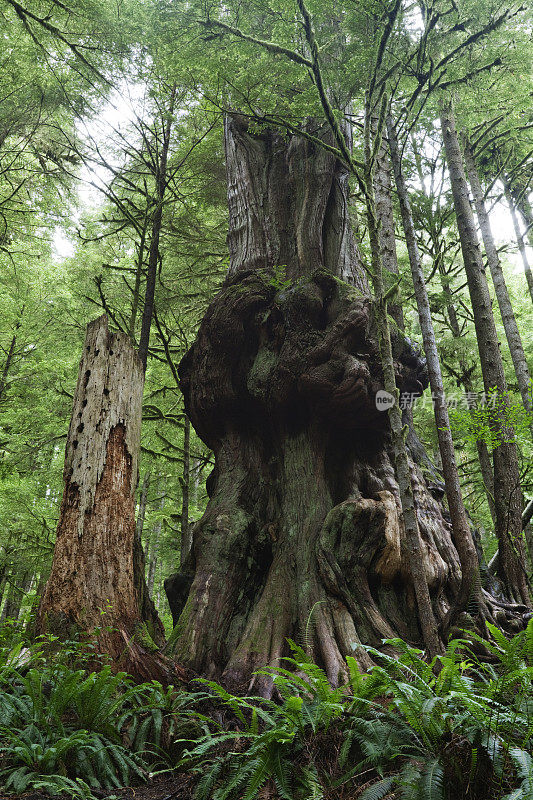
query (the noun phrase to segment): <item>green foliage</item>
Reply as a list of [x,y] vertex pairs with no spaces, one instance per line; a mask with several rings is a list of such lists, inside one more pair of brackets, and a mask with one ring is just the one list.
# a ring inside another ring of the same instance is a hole
[[281,265],[273,266],[273,275],[269,278],[268,284],[274,287],[278,291],[282,291],[288,288],[292,285],[292,280],[287,277],[286,270],[286,266]]
[[354,658],[348,659],[349,687],[332,689],[322,669],[312,663],[301,649],[291,642],[292,657],[285,660],[288,668],[268,669],[259,674],[272,678],[281,702],[232,695],[214,682],[202,681],[212,699],[229,712],[228,725],[217,723],[196,709],[190,712],[203,726],[203,735],[190,742],[181,764],[198,775],[197,800],[254,800],[266,784],[276,787],[280,799],[303,800],[326,797],[335,787],[365,784],[360,798],[375,800],[392,796],[410,800],[446,800],[450,798],[527,798],[531,789],[533,729],[531,719],[533,620],[526,630],[509,640],[491,626],[492,641],[483,643],[495,658],[493,664],[480,663],[463,639],[450,642],[445,654],[427,664],[418,650],[395,638],[386,642],[397,654],[393,656],[366,646],[376,665],[369,673],[361,673]]
[[521,398],[509,394],[505,397],[499,395],[496,388],[489,390],[486,402],[469,411],[465,409],[450,409],[450,418],[454,433],[465,440],[474,445],[478,442],[484,442],[491,452],[502,443],[519,441],[519,436],[528,435],[533,423],[533,414],[525,409]]
[[158,764],[167,764],[172,748],[169,744],[178,731],[178,713],[188,697],[178,695],[172,686],[165,689],[157,682],[136,685],[124,672],[113,673],[108,665],[90,672],[77,666],[81,659],[95,658],[88,644],[74,641],[59,650],[53,638],[43,639],[29,649],[20,632],[16,631],[11,641],[12,626],[1,626],[0,631],[0,779],[6,791],[20,793],[31,789],[74,797],[92,797],[93,789],[111,789],[145,780],[149,769]]
[[107,664],[90,672],[79,665],[83,659],[94,658],[89,642],[70,641],[62,650],[51,637],[30,647],[19,627],[0,626],[0,782],[8,794],[32,790],[78,798],[92,798],[95,790],[111,790],[143,780],[155,769],[178,766],[196,776],[197,800],[256,800],[265,786],[275,789],[282,800],[320,800],[357,786],[365,800],[400,797],[404,800],[451,800],[457,796],[477,800],[524,800],[532,795],[533,619],[525,630],[509,640],[495,626],[489,626],[490,642],[476,637],[492,658],[487,662],[478,661],[466,640],[451,640],[445,653],[427,664],[420,651],[397,639],[387,640],[389,654],[365,646],[376,665],[364,674],[354,658],[347,659],[348,685],[333,689],[323,670],[309,659],[301,648],[289,641],[292,653],[279,668],[261,670],[259,678],[273,682],[276,700],[233,695],[214,681],[201,680],[198,692],[178,692],[154,682],[137,685],[124,673],[114,674]]

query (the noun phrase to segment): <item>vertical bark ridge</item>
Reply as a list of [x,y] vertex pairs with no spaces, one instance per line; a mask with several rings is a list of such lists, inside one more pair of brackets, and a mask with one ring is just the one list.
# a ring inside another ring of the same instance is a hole
[[[284,267],[288,277],[294,279],[322,268],[367,292],[368,286],[360,255],[349,223],[348,172],[332,153],[304,137],[282,135],[271,130],[251,136],[246,121],[235,115],[225,118],[226,167],[228,184],[230,276],[241,270]],[[327,137],[324,127],[311,120],[307,124],[310,133],[317,138]]]

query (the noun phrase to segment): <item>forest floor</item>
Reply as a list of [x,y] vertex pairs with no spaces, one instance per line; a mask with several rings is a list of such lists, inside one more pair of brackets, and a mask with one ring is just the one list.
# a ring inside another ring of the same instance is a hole
[[102,798],[116,798],[122,800],[192,800],[193,796],[192,788],[193,784],[190,775],[177,773],[158,776],[145,784],[134,787],[128,787],[103,795]]
[[[144,784],[133,787],[125,787],[107,792],[94,791],[94,795],[102,800],[192,800],[193,796],[191,776],[185,774],[170,773],[156,777]],[[50,795],[42,792],[33,791],[18,795],[0,795],[0,800],[50,800]]]

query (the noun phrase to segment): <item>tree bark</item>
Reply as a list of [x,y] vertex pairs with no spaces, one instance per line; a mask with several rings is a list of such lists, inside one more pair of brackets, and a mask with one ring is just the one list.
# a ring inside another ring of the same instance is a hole
[[527,236],[530,246],[533,247],[533,209],[529,200],[528,193],[529,186],[522,187],[515,185],[511,191],[516,206],[521,214],[526,230],[523,236]]
[[[153,599],[153,592],[155,580],[156,567],[159,559],[159,546],[163,523],[161,516],[155,523],[150,538],[150,543],[148,561],[148,567],[147,586],[149,594]],[[162,512],[165,504],[166,494],[163,489],[160,500],[160,511]]]
[[147,500],[150,483],[151,475],[149,471],[146,471],[143,480],[140,494],[138,510],[136,520],[135,536],[136,540],[142,543],[142,538],[146,513]]
[[512,218],[515,235],[516,240],[522,260],[528,288],[531,299],[533,303],[533,272],[529,263],[524,241],[516,211],[515,204],[512,195],[511,187],[507,179],[503,179],[504,190],[507,204]]
[[8,376],[11,365],[12,360],[14,353],[17,339],[15,334],[13,336],[7,354],[6,359],[2,373],[0,377],[0,401],[1,401],[6,390]]
[[[386,139],[383,135],[380,148],[378,149],[374,174],[374,188],[376,215],[379,222],[379,235],[380,257],[384,271],[394,280],[398,279],[399,273],[396,246],[395,226],[392,199],[391,168],[388,155]],[[398,326],[400,330],[404,331],[404,323],[402,306],[398,303],[389,303],[388,312]],[[373,127],[377,126],[375,119]]]
[[409,258],[430,383],[443,474],[455,545],[461,562],[461,585],[449,618],[450,624],[460,611],[466,610],[469,601],[473,601],[486,612],[482,596],[478,559],[475,547],[463,502],[448,414],[437,346],[423,270],[418,248],[408,194],[403,174],[395,128],[390,113],[387,119],[387,129],[390,152]]
[[[495,388],[500,402],[507,403],[507,389],[498,338],[493,316],[490,297],[469,197],[452,105],[448,102],[443,104],[441,111],[441,125],[465,270],[471,299],[485,392]],[[501,442],[493,451],[494,475],[494,492],[496,515],[496,533],[500,547],[499,576],[510,599],[528,605],[529,599],[525,569],[524,550],[521,521],[522,505],[518,460],[515,443],[510,440],[510,433],[501,414],[497,410],[494,414],[494,423],[501,436]]]
[[489,216],[485,206],[484,195],[479,178],[475,160],[469,142],[465,139],[464,150],[465,163],[474,201],[487,259],[506,336],[523,405],[527,412],[532,413],[531,390],[531,379],[521,337],[515,317],[497,250],[492,233]]
[[14,618],[16,611],[16,588],[12,575],[10,579],[7,580],[7,594],[5,594],[5,598],[0,617],[0,622],[5,622],[9,618]]
[[[351,230],[348,208],[348,170],[329,152],[305,138],[292,137],[288,147],[285,136],[271,131],[259,136],[249,136],[246,123],[238,118],[227,116],[225,123],[226,163],[228,188],[229,226],[228,243],[230,254],[229,277],[246,270],[285,266],[287,278],[294,279],[308,275],[321,266],[364,292],[368,292],[368,286],[360,255]],[[327,138],[323,125],[309,121],[309,133]],[[269,165],[265,172],[257,168],[258,164]]]
[[182,491],[181,530],[180,564],[184,564],[188,558],[192,545],[192,531],[189,522],[190,471],[190,421],[187,415],[185,415],[184,422],[183,457],[183,468],[181,485]]
[[37,627],[41,631],[50,630],[67,637],[73,630],[96,631],[101,651],[109,654],[116,666],[127,670],[138,677],[164,677],[168,670],[155,651],[163,639],[163,628],[156,615],[142,617],[143,600],[134,579],[135,517],[134,493],[137,484],[142,395],[144,382],[142,365],[128,337],[123,334],[109,332],[106,315],[88,325],[74,400],[72,417],[67,439],[64,475],[65,484],[51,572],[40,604]]
[[26,633],[32,640],[36,635],[36,619],[42,595],[45,588],[47,579],[45,573],[40,573],[37,580],[36,591],[28,617],[25,628]]
[[21,578],[11,575],[9,582],[9,586],[7,596],[0,617],[0,622],[4,622],[7,619],[18,620],[24,598],[30,587],[33,576],[32,571],[25,571]]

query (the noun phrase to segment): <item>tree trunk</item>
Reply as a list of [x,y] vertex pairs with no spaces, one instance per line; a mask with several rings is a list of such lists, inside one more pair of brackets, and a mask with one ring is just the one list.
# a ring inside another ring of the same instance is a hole
[[[159,556],[159,545],[163,522],[162,517],[159,517],[155,523],[150,538],[150,543],[148,561],[148,567],[147,586],[149,594],[153,599],[153,593],[155,578],[156,568]],[[162,512],[165,504],[166,494],[163,490],[160,501],[160,511]]]
[[[399,272],[396,247],[395,227],[392,200],[391,169],[387,149],[386,140],[384,136],[377,154],[374,175],[374,187],[376,214],[379,224],[379,238],[381,263],[385,272],[389,277],[389,282],[398,280]],[[404,323],[402,306],[398,303],[389,303],[388,312],[402,331],[404,330]]]
[[7,619],[18,620],[24,598],[31,585],[33,574],[31,571],[26,571],[19,580],[17,576],[12,575],[9,581],[9,586],[7,596],[0,617],[0,622],[4,622]]
[[[161,146],[161,155],[156,167],[155,179],[156,183],[155,207],[152,221],[150,245],[148,254],[147,277],[138,352],[142,363],[144,372],[146,372],[150,335],[152,319],[154,311],[156,280],[160,254],[159,248],[163,217],[163,207],[167,184],[167,166],[174,109],[176,97],[176,85],[173,85],[171,92],[170,102],[166,120],[163,129],[163,138]],[[144,235],[141,240],[144,249]]]
[[134,579],[135,517],[134,495],[137,481],[143,378],[142,365],[127,335],[109,333],[106,315],[88,325],[74,401],[73,412],[67,440],[64,474],[65,484],[52,567],[38,613],[38,630],[51,630],[61,636],[69,636],[73,630],[97,631],[100,650],[110,655],[117,667],[126,669],[139,677],[165,676],[166,668],[155,652],[163,639],[163,628],[156,615],[142,617],[143,599]]
[[7,581],[7,591],[0,616],[0,623],[5,621],[9,618],[14,618],[16,611],[16,587],[12,576]]
[[511,214],[517,243],[521,256],[525,274],[529,292],[532,301],[533,303],[533,272],[529,263],[526,250],[523,236],[521,231],[511,190],[511,186],[506,178],[503,181],[506,200]]
[[12,359],[14,354],[16,342],[17,340],[16,335],[13,335],[7,354],[6,359],[2,373],[0,377],[0,401],[1,401],[6,390],[9,371],[11,366]]
[[[448,280],[448,276],[445,270],[443,253],[441,248],[440,233],[436,230],[432,218],[427,222],[434,250],[434,262],[439,274],[442,290],[446,300],[446,308],[449,327],[453,337],[458,341],[462,338],[462,333]],[[482,480],[492,521],[495,521],[494,490],[494,482],[492,460],[485,441],[477,441],[476,444]],[[462,387],[470,410],[474,409],[477,404],[472,382],[472,373],[475,366],[475,362],[469,365],[464,357],[460,357],[458,363],[458,369],[452,371],[458,386]],[[418,174],[424,196],[428,198],[424,183],[424,174],[419,152],[413,136],[412,145]]]
[[[292,637],[323,665],[331,682],[338,683],[345,673],[344,656],[353,655],[366,667],[370,662],[359,641],[379,646],[383,638],[399,635],[418,644],[422,638],[405,535],[388,418],[375,398],[384,385],[375,309],[360,262],[350,231],[344,167],[311,144],[272,133],[250,134],[241,119],[226,121],[226,148],[229,182],[231,266],[225,285],[208,310],[195,342],[179,366],[186,410],[198,434],[215,453],[215,468],[207,483],[209,502],[204,516],[193,528],[193,548],[183,573],[165,581],[176,624],[171,643],[178,660],[202,674],[221,676],[230,684],[244,688],[255,681],[257,690],[269,694],[269,679],[251,674],[267,664],[275,665],[286,651],[286,637]],[[461,582],[460,564],[447,521],[416,463],[410,458],[402,480],[410,482],[422,542],[416,570],[426,580],[437,622],[444,621]],[[423,361],[399,333],[393,334],[394,380],[401,391],[421,393],[427,381]],[[289,280],[281,280],[274,267],[286,263]]]
[[468,602],[474,600],[480,607],[485,606],[482,597],[478,558],[464,506],[455,457],[455,451],[451,433],[436,340],[422,265],[419,253],[408,194],[402,170],[401,159],[393,123],[390,114],[387,118],[388,139],[413,281],[414,290],[428,368],[440,454],[455,546],[460,557],[462,577],[461,584],[449,622],[461,611],[466,610]]
[[180,564],[185,564],[192,547],[192,531],[189,522],[190,467],[190,421],[187,415],[185,415],[184,424],[183,455],[183,469],[181,486],[182,490],[181,531]]
[[503,272],[492,233],[489,217],[485,206],[484,195],[480,182],[475,160],[469,142],[465,141],[464,152],[466,168],[472,192],[487,259],[491,274],[495,291],[520,393],[524,407],[530,414],[532,410],[531,393],[531,379],[522,341],[508,292]]
[[46,585],[46,577],[44,573],[40,573],[38,577],[35,596],[33,600],[25,627],[25,631],[28,637],[32,639],[36,636],[36,620],[41,599],[43,593]]
[[519,211],[523,219],[526,230],[523,236],[527,236],[530,246],[533,247],[533,209],[529,200],[528,193],[529,186],[520,187],[515,184],[511,191],[515,204]]
[[[507,403],[507,389],[497,333],[492,312],[491,301],[481,255],[463,167],[462,156],[451,103],[445,103],[441,111],[441,124],[463,258],[472,306],[485,392],[495,388],[498,393],[499,402]],[[494,492],[496,515],[496,533],[500,548],[499,576],[510,599],[528,605],[529,599],[525,569],[524,550],[521,521],[522,505],[518,460],[515,443],[509,439],[511,433],[497,409],[493,416],[493,423],[501,436],[501,442],[493,451],[494,473]]]
[[[369,107],[371,99],[367,98],[364,137],[364,183],[368,231],[371,255],[371,270],[374,293],[374,314],[384,387],[392,401],[388,409],[392,450],[394,454],[393,462],[397,478],[404,535],[402,546],[407,558],[410,576],[417,604],[418,614],[424,643],[432,658],[442,650],[430,596],[428,580],[423,570],[418,569],[423,557],[422,544],[415,504],[406,443],[406,433],[403,428],[402,413],[399,405],[400,393],[394,361],[383,260],[383,239],[380,235],[380,221],[377,210],[374,188],[374,167],[372,154],[379,151],[383,143],[382,130],[371,135],[372,122]],[[391,217],[386,223],[393,240],[389,245],[395,253],[394,230],[391,204],[385,215]]]
[[147,500],[150,483],[151,475],[149,471],[147,471],[144,476],[139,499],[139,505],[136,520],[135,536],[136,540],[142,543],[142,538],[146,513]]

